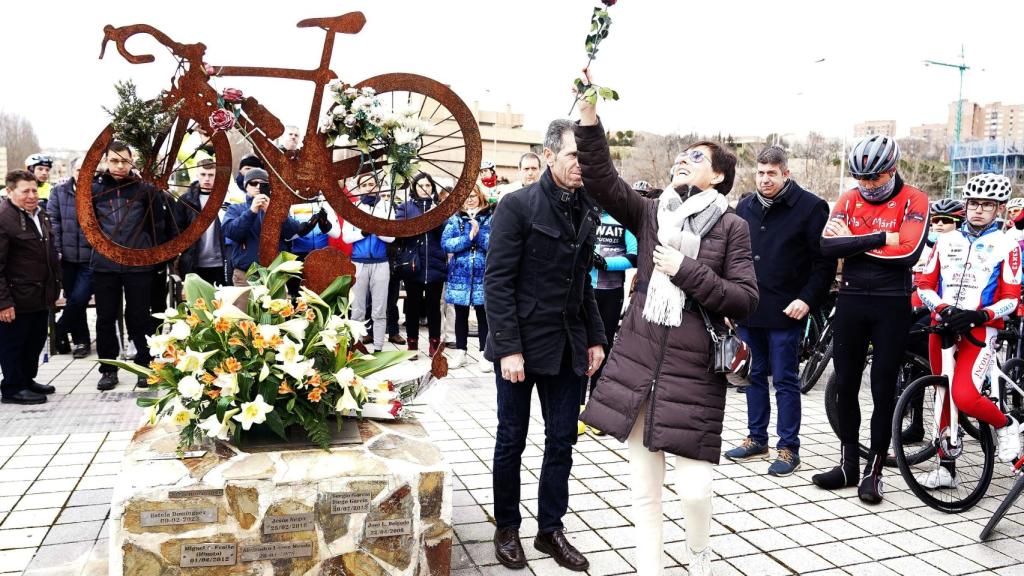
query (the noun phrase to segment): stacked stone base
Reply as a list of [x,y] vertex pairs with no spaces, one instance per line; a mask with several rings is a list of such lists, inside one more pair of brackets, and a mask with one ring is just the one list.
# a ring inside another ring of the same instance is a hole
[[307,576],[449,575],[452,535],[451,471],[417,422],[363,422],[358,423],[362,443],[326,451],[317,449],[246,452],[219,442],[198,458],[171,459],[179,437],[171,426],[144,427],[137,432],[125,457],[121,484],[115,488],[111,519],[110,576],[232,575],[237,574]]

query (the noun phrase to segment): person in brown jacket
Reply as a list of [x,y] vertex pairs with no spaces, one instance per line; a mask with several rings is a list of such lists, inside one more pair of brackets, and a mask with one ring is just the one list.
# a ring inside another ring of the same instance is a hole
[[636,572],[646,576],[660,574],[663,548],[661,496],[665,472],[664,453],[676,454],[676,489],[683,506],[691,575],[711,575],[710,533],[713,465],[719,462],[727,385],[724,375],[711,370],[711,341],[698,307],[703,307],[715,324],[744,318],[757,308],[758,294],[747,223],[729,209],[724,197],[732,189],[736,157],[715,142],[697,142],[678,156],[672,170],[672,182],[658,199],[645,198],[619,177],[613,165],[603,127],[597,117],[596,106],[580,100],[580,120],[575,133],[585,189],[606,210],[638,238],[638,283],[602,376],[580,419],[628,444],[633,500],[633,521],[636,528]]
[[56,390],[51,386],[34,382],[38,369],[38,359],[46,340],[48,324],[48,310],[56,300],[59,287],[59,262],[53,245],[49,217],[40,207],[36,177],[24,170],[16,170],[7,174],[5,181],[7,198],[0,201],[0,369],[3,373],[3,379],[0,383],[0,402],[17,404],[40,404],[46,402],[46,395]]

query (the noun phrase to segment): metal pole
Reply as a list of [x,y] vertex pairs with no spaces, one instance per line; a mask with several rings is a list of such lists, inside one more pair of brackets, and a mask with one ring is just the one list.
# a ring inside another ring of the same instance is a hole
[[947,195],[950,199],[954,197],[955,180],[955,159],[959,156],[959,152],[961,136],[962,112],[963,101],[962,96],[963,82],[965,67],[963,64],[963,46],[961,52],[961,65],[959,68],[959,85],[957,109],[957,116],[955,130],[954,159],[951,159],[950,166],[950,177]]

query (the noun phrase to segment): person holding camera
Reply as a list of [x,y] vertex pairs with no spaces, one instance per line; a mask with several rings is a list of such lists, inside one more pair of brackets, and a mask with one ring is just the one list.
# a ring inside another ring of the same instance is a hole
[[[266,211],[269,206],[271,192],[268,173],[264,169],[254,168],[245,174],[244,183],[247,198],[244,203],[231,205],[225,215],[221,230],[224,236],[232,241],[231,250],[232,281],[235,286],[248,286],[247,269],[258,260],[260,238]],[[289,216],[282,223],[279,250],[285,250],[285,242],[299,236],[305,235],[318,225],[324,230],[329,229],[326,212],[322,210],[304,224]],[[245,304],[240,300],[240,306]]]

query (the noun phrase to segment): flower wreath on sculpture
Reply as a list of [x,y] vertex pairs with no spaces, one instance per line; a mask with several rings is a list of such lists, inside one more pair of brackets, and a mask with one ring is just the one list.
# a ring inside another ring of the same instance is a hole
[[[154,361],[147,367],[111,360],[100,360],[146,378],[159,395],[137,398],[138,405],[146,408],[150,425],[162,419],[179,427],[181,451],[204,438],[239,441],[255,424],[264,424],[284,439],[287,427],[302,426],[311,440],[327,450],[330,442],[329,418],[333,415],[394,419],[402,416],[404,407],[420,391],[412,388],[396,390],[391,381],[370,379],[370,375],[410,358],[411,352],[396,351],[362,355],[350,347],[367,333],[364,323],[347,319],[351,276],[339,277],[319,295],[303,286],[294,301],[287,295],[287,280],[300,276],[303,263],[284,251],[266,268],[254,263],[248,271],[250,287],[214,287],[193,273],[184,282],[185,302],[154,316],[164,321],[155,335],[146,337]],[[238,299],[248,292],[247,304]]]

